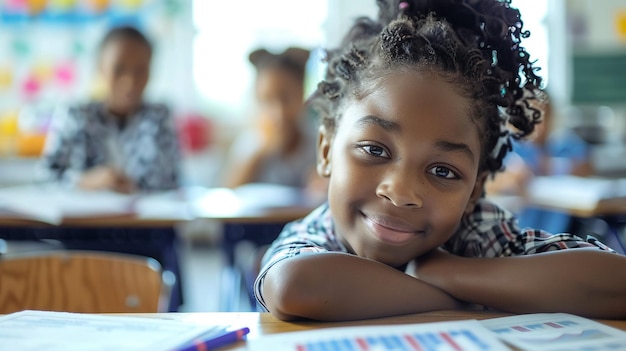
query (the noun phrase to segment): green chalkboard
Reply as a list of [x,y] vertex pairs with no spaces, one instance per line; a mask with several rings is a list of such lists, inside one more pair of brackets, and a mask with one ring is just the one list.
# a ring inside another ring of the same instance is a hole
[[575,53],[573,56],[573,92],[572,99],[574,104],[626,104],[626,52],[614,52],[610,53]]

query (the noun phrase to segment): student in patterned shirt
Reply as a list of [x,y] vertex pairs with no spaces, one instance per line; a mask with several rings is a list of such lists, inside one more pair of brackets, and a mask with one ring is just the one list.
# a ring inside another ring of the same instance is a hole
[[103,101],[72,107],[55,116],[43,156],[43,167],[48,178],[85,189],[104,189],[127,193],[137,191],[162,190],[176,188],[179,184],[179,147],[169,110],[165,105],[149,104],[143,101],[143,93],[148,81],[152,52],[151,44],[142,33],[131,27],[119,27],[111,30],[104,38],[100,45],[99,68],[107,87],[107,93]]
[[[489,0],[379,1],[380,11],[378,20],[359,18],[339,49],[329,52],[327,76],[311,99],[322,115],[318,147],[318,172],[329,179],[328,202],[301,221],[287,225],[267,252],[254,288],[259,303],[281,319],[351,320],[446,309],[458,309],[470,303],[513,313],[542,312],[567,312],[598,318],[626,318],[626,257],[617,254],[594,239],[565,234],[554,235],[538,230],[520,229],[513,215],[482,198],[485,177],[501,169],[503,158],[510,149],[510,137],[522,138],[531,132],[542,116],[528,102],[542,97],[538,93],[541,82],[527,52],[519,44],[526,35],[518,12],[506,1]],[[509,123],[516,128],[515,135],[506,128]]]

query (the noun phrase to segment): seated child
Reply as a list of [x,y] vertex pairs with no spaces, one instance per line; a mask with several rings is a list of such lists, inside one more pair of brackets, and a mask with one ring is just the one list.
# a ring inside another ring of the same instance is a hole
[[103,39],[99,48],[99,68],[108,89],[103,102],[94,102],[72,107],[55,117],[49,134],[42,161],[48,178],[85,189],[108,190],[126,193],[137,191],[164,190],[179,187],[179,148],[169,109],[163,105],[143,102],[143,92],[148,82],[152,52],[151,44],[143,34],[131,27],[119,27],[111,30]]
[[257,74],[255,88],[259,115],[253,130],[244,131],[235,141],[230,153],[226,185],[230,187],[236,187],[248,183],[270,183],[302,188],[306,188],[314,174],[315,160],[315,142],[307,124],[304,106],[304,90],[305,66],[309,56],[309,50],[297,48],[290,48],[279,54],[273,54],[264,49],[258,49],[249,55],[250,62],[255,66]]
[[312,99],[322,115],[318,147],[318,173],[329,178],[328,202],[303,219],[287,225],[265,255],[263,267],[254,285],[257,301],[280,319],[352,320],[464,307],[467,303],[514,313],[545,312],[567,312],[595,318],[626,318],[626,259],[593,238],[584,239],[568,234],[553,235],[539,230],[521,230],[512,214],[483,198],[485,177],[499,170],[510,146],[508,123],[516,128],[517,139],[531,133],[541,114],[527,107],[541,83],[528,54],[520,44],[527,33],[523,30],[519,12],[506,1],[489,0],[379,1],[379,19],[359,18],[338,50],[329,52],[327,75]]
[[[525,196],[527,187],[534,177],[539,176],[562,175],[569,174],[579,176],[590,176],[593,172],[590,160],[590,153],[588,145],[569,128],[554,129],[554,112],[550,99],[543,101],[532,101],[529,105],[542,113],[542,122],[536,125],[533,133],[523,140],[514,140],[513,145],[513,152],[509,153],[504,161],[505,169],[486,182],[486,191],[487,195],[504,194],[511,194]],[[567,213],[526,205],[520,211],[517,216],[521,227],[530,227],[542,229],[554,233],[559,233],[572,229],[572,217]]]

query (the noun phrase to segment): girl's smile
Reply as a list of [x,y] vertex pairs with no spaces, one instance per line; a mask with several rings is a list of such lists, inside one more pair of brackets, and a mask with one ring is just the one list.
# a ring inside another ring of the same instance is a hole
[[338,236],[349,249],[360,256],[369,258],[394,266],[399,266],[434,249],[447,241],[455,232],[463,215],[480,195],[482,183],[478,178],[481,150],[481,144],[478,127],[469,114],[469,101],[457,93],[455,87],[434,77],[432,73],[410,71],[392,73],[374,82],[368,94],[348,101],[334,134],[322,128],[319,149],[321,169],[330,169],[329,200]]
[[402,245],[413,239],[418,235],[425,232],[416,228],[412,225],[399,218],[386,217],[378,215],[374,216],[374,215],[369,216],[362,213],[364,221],[367,227],[376,238],[385,244],[394,245]]

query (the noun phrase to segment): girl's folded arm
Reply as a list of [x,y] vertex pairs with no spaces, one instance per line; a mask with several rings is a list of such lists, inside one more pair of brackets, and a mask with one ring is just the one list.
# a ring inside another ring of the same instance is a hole
[[612,253],[588,249],[572,249],[531,255],[501,258],[464,258],[445,253],[438,252],[421,260],[418,264],[417,275],[424,281],[440,288],[459,299],[515,313],[554,312],[564,312],[577,314],[592,318],[626,318],[626,257]]
[[282,319],[291,319],[304,318],[320,320],[353,320],[438,310],[459,308],[457,301],[444,292],[405,273],[375,261],[343,253],[322,253],[292,257],[277,263],[268,270],[262,286],[264,299],[270,312]]

